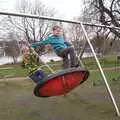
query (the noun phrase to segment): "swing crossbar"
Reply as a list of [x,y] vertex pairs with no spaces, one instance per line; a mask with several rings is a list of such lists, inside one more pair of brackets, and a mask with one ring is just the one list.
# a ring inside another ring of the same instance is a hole
[[100,27],[112,29],[116,29],[120,30],[120,28],[118,27],[109,26],[105,25],[95,24],[89,23],[85,23],[80,21],[68,20],[62,19],[51,17],[44,16],[34,15],[30,14],[20,13],[6,12],[0,11],[0,15],[8,15],[8,17],[11,16],[21,17],[25,17],[39,19],[47,20],[54,21],[64,22],[67,23],[80,24],[82,23],[84,25],[98,27]]

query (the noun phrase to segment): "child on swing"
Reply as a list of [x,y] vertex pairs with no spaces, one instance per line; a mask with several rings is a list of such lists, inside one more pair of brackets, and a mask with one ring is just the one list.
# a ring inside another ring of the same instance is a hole
[[[54,26],[52,29],[52,35],[47,37],[43,40],[32,44],[31,46],[34,48],[38,46],[43,45],[50,44],[57,55],[63,59],[63,69],[65,69],[71,67],[77,67],[79,66],[77,57],[76,56],[74,48],[73,49],[72,44],[64,40],[64,39],[61,33],[61,27],[59,26]],[[70,55],[70,61],[68,56],[68,55]]]

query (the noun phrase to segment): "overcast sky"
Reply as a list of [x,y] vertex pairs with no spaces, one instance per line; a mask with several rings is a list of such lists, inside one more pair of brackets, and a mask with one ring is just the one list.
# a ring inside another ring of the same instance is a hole
[[[63,18],[68,19],[72,19],[74,17],[79,15],[82,7],[82,0],[42,0],[40,1],[44,4],[46,4],[46,6],[54,8],[57,10],[59,15]],[[0,0],[0,10],[9,11],[14,11],[14,8],[13,10],[15,3],[16,0]]]

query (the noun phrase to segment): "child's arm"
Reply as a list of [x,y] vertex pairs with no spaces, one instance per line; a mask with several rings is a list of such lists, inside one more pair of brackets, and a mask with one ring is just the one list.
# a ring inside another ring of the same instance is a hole
[[65,41],[64,43],[68,46],[72,46],[73,45],[69,42]]
[[36,47],[42,45],[50,44],[50,37],[46,37],[44,40],[31,44],[31,47],[35,48]]
[[41,41],[31,44],[31,47],[35,48],[36,47],[42,45],[42,41]]

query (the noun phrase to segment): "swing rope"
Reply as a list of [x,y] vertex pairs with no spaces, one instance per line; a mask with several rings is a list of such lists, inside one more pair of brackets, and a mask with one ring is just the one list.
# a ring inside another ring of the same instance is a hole
[[[28,48],[29,50],[30,51],[40,59],[43,63],[51,72],[52,73],[56,73],[54,71],[48,64],[41,60],[41,59],[38,53],[33,49],[29,43],[23,45],[26,45],[24,46],[25,48],[25,55],[27,55],[26,51],[27,51]],[[46,51],[44,54],[47,53]],[[42,55],[43,55],[43,54],[42,53]]]

